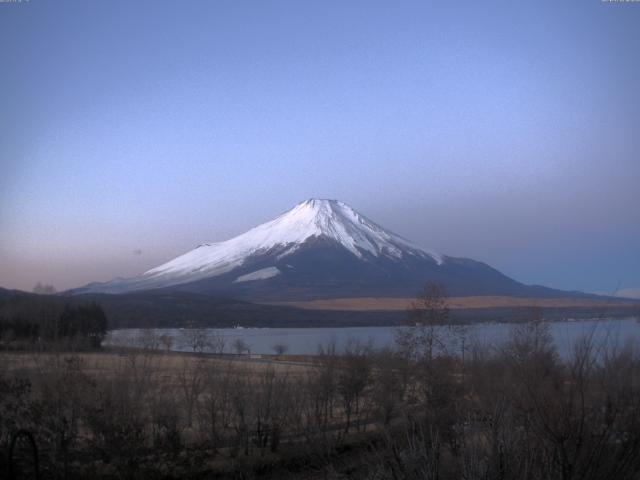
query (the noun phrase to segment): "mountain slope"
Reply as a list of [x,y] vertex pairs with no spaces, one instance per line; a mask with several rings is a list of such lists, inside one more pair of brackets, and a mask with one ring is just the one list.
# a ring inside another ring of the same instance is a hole
[[278,217],[227,241],[201,245],[189,252],[134,278],[91,284],[74,293],[118,293],[156,289],[170,289],[200,293],[213,293],[260,301],[329,298],[356,296],[414,296],[426,281],[435,281],[443,284],[451,295],[567,296],[567,293],[541,287],[523,285],[485,264],[469,259],[450,257],[425,250],[380,226],[342,202],[334,200],[311,199],[301,203]]

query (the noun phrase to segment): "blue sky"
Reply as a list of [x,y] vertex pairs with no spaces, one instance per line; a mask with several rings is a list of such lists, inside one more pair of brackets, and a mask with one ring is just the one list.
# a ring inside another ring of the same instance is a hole
[[640,286],[640,59],[640,4],[593,1],[378,2],[310,1],[33,1],[0,5],[0,286],[29,289],[39,280],[61,289],[141,272],[205,242],[223,240],[271,218],[308,197],[337,198],[416,243],[443,253],[482,260],[520,281],[594,292]]

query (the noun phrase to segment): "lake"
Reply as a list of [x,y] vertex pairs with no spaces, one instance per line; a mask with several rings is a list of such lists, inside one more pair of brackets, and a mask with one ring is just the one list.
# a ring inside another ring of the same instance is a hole
[[[246,342],[252,354],[272,354],[274,345],[285,344],[289,354],[316,354],[319,346],[335,343],[338,351],[343,350],[345,345],[352,339],[364,342],[370,342],[373,347],[378,349],[392,346],[397,327],[346,327],[344,328],[236,328],[206,329],[213,335],[222,336],[226,342],[225,352],[232,352],[231,344],[239,337]],[[560,355],[565,357],[570,353],[575,342],[586,335],[592,335],[597,344],[622,347],[630,341],[640,346],[640,323],[634,318],[567,321],[549,323],[550,329]],[[484,323],[469,326],[466,335],[468,345],[474,343],[492,347],[499,346],[509,335],[515,324],[501,323]],[[113,346],[139,346],[142,338],[149,335],[149,330],[137,329],[110,330],[103,344]],[[184,329],[150,329],[157,335],[167,335],[172,337],[171,349],[175,351],[190,351]],[[455,338],[448,327],[438,327],[449,345],[453,345]]]

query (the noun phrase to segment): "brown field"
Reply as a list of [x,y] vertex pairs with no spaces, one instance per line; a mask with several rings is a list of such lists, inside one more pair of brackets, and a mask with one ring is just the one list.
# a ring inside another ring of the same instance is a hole
[[[522,323],[502,349],[478,350],[466,357],[433,356],[432,348],[438,337],[429,337],[429,329],[418,329],[399,339],[397,352],[376,352],[363,344],[354,344],[341,355],[330,351],[317,357],[287,356],[212,355],[168,352],[139,348],[78,352],[48,350],[30,351],[0,351],[0,471],[11,471],[15,465],[23,478],[45,478],[146,479],[215,478],[226,479],[302,479],[455,480],[470,472],[469,478],[520,479],[523,469],[533,469],[530,480],[601,478],[636,480],[640,465],[640,390],[640,358],[635,349],[608,350],[605,362],[595,362],[596,343],[577,350],[567,364],[560,361],[549,333],[549,323]],[[568,437],[582,448],[564,458],[557,455]],[[6,456],[16,438],[24,439],[14,455]],[[502,475],[506,448],[511,474]],[[570,466],[579,473],[573,477],[561,476]],[[438,475],[426,476],[424,471],[439,471]]]
[[[470,296],[466,297],[450,297],[447,302],[450,309],[458,309],[516,307],[545,307],[549,308],[570,307],[600,307],[604,308],[619,307],[640,307],[640,302],[602,300],[581,298],[530,298],[499,296]],[[366,311],[391,311],[406,310],[414,299],[407,298],[385,297],[356,297],[352,298],[329,299],[306,301],[278,302],[273,304],[290,306],[314,310],[343,310]]]
[[36,374],[45,375],[62,367],[71,355],[80,359],[82,370],[88,375],[109,378],[136,367],[141,368],[169,384],[175,384],[177,376],[186,369],[190,369],[195,366],[221,370],[231,366],[253,375],[259,375],[270,369],[289,375],[301,375],[313,366],[309,358],[304,356],[286,356],[264,355],[259,359],[253,359],[244,355],[222,355],[193,354],[180,352],[150,353],[143,350],[120,348],[106,348],[100,352],[82,352],[78,353],[68,352],[58,353],[36,352],[1,352],[0,357],[3,372],[10,374],[19,374],[29,376]]

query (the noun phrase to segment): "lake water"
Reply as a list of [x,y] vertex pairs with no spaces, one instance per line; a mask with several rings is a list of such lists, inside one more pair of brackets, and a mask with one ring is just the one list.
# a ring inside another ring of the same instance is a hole
[[[252,354],[274,354],[273,346],[277,344],[285,344],[289,354],[316,354],[319,346],[335,343],[339,352],[352,338],[361,342],[370,342],[374,348],[382,348],[393,345],[394,335],[397,327],[346,327],[344,328],[260,328],[208,329],[212,334],[224,337],[226,346],[225,351],[231,353],[233,342],[240,337],[248,345]],[[640,346],[640,323],[634,318],[620,319],[590,320],[555,322],[549,324],[551,333],[561,356],[567,356],[571,351],[576,341],[590,334],[597,344],[621,347],[630,342]],[[498,346],[507,339],[515,324],[499,323],[484,323],[468,327],[466,334],[468,345],[475,343],[491,347]],[[123,329],[109,331],[104,344],[115,346],[140,346],[143,338],[148,337],[150,330],[136,329]],[[171,349],[175,351],[190,351],[184,329],[152,329],[153,334],[172,336]],[[454,340],[447,327],[439,327],[443,335],[451,344]]]

